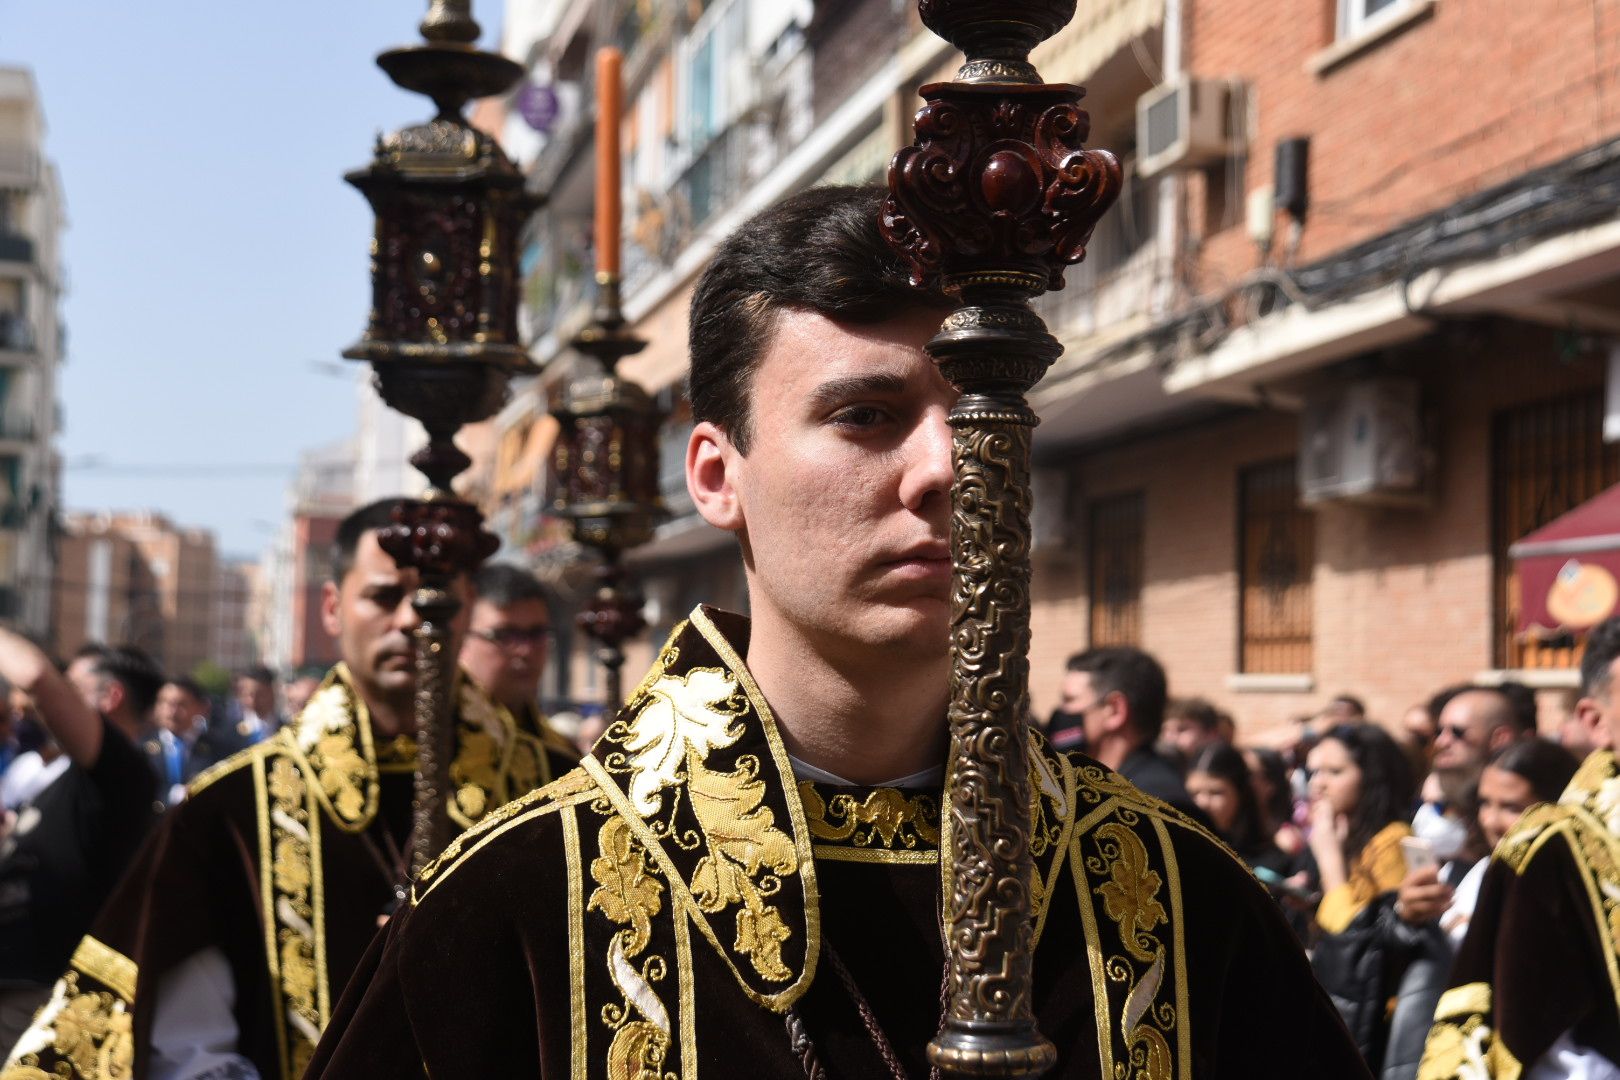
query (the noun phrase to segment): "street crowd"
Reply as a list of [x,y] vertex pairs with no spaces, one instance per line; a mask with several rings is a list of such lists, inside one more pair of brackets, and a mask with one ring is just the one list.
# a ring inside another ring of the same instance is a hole
[[[1166,673],[1152,655],[1133,647],[1099,647],[1070,656],[1062,677],[1060,705],[1048,721],[1047,736],[1056,746],[1085,751],[1141,788],[1204,823],[1235,852],[1282,905],[1371,1069],[1386,1080],[1416,1078],[1433,1019],[1458,949],[1465,938],[1493,850],[1531,806],[1558,802],[1583,759],[1605,740],[1600,713],[1611,665],[1620,655],[1620,618],[1593,630],[1587,645],[1582,702],[1551,739],[1538,734],[1536,695],[1519,682],[1450,685],[1410,708],[1395,726],[1376,723],[1353,693],[1334,697],[1318,713],[1298,717],[1279,745],[1244,746],[1233,717],[1202,698],[1168,698]],[[1617,1074],[1592,1068],[1557,1076],[1606,1077]]]
[[[1591,709],[1578,709],[1553,740],[1538,734],[1535,693],[1518,683],[1452,685],[1408,710],[1397,726],[1376,723],[1349,693],[1296,720],[1282,744],[1243,746],[1235,719],[1203,698],[1170,698],[1165,669],[1144,650],[1117,645],[1075,653],[1061,676],[1060,703],[1043,727],[1054,748],[1084,752],[1209,829],[1238,855],[1281,906],[1372,1070],[1390,1080],[1415,1077],[1453,958],[1467,931],[1491,852],[1530,806],[1557,801],[1582,760],[1603,738]],[[189,677],[165,674],[142,650],[129,646],[84,645],[59,668],[24,638],[0,631],[0,671],[8,680],[7,707],[0,714],[0,1038],[8,1047],[19,1038],[152,824],[209,768],[274,733],[310,699],[321,678],[303,673],[281,685],[262,665],[236,672],[230,695],[212,696]],[[534,708],[551,628],[551,606],[542,585],[516,566],[487,566],[462,657],[463,666],[515,707]],[[1594,630],[1587,648],[1587,671],[1602,673],[1620,656],[1620,619]],[[598,715],[583,723],[563,721],[585,752],[604,725]]]

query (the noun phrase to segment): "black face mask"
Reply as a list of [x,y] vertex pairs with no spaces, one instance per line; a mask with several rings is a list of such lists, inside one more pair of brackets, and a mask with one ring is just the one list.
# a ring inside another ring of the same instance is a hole
[[1058,708],[1051,714],[1046,733],[1056,749],[1064,750],[1081,750],[1085,747],[1084,720],[1084,712],[1068,712]]

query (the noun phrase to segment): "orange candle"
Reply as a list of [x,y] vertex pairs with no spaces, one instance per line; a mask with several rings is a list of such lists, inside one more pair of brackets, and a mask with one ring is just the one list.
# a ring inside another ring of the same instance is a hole
[[596,78],[598,105],[596,140],[597,185],[596,190],[596,245],[598,274],[617,278],[620,272],[621,188],[620,121],[622,111],[622,53],[617,47],[602,47],[597,54]]

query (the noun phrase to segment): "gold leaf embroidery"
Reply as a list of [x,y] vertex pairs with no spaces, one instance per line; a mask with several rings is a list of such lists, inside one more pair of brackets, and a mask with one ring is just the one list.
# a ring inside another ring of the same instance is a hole
[[273,871],[275,887],[278,892],[301,897],[307,894],[311,885],[309,854],[307,845],[292,836],[283,835],[275,840]]
[[320,737],[310,759],[316,770],[318,782],[340,817],[352,821],[362,818],[366,809],[366,800],[363,788],[370,772],[350,733],[344,732]]
[[[57,1080],[58,1074],[103,1080],[123,1080],[131,1075],[133,1056],[132,1023],[127,1003],[112,992],[79,989],[79,973],[70,969],[54,986],[52,996],[16,1045],[13,1059],[1,1075],[5,1080],[30,1080],[37,1075]],[[47,1073],[40,1068],[40,1054],[48,1049],[71,1065],[72,1072]]]
[[271,767],[268,780],[268,789],[273,798],[282,803],[301,803],[305,794],[305,786],[303,778],[298,769],[285,757],[277,757]]
[[734,947],[749,958],[762,976],[779,981],[787,981],[793,974],[781,960],[782,945],[792,934],[776,910],[760,902],[756,892],[745,897],[745,907],[737,915],[737,933]]
[[599,910],[612,921],[629,927],[625,950],[632,957],[646,947],[651,935],[651,919],[660,909],[663,884],[647,872],[645,853],[622,818],[615,816],[606,820],[599,833],[599,846],[603,854],[591,862],[591,874],[598,884],[587,905],[587,910]]
[[844,792],[824,800],[812,781],[799,781],[798,788],[809,831],[816,839],[827,841],[849,841],[853,846],[914,849],[937,845],[939,841],[939,812],[937,799],[927,795],[908,797],[896,788],[879,788],[862,800]]
[[701,759],[713,750],[732,746],[744,731],[739,719],[748,706],[737,682],[721,669],[697,668],[683,676],[663,674],[639,694],[642,703],[623,743],[632,775],[628,790],[635,810],[646,818],[656,815],[662,805],[661,792],[682,782],[681,771],[690,757]]
[[1154,942],[1143,935],[1167,919],[1166,911],[1156,896],[1162,885],[1162,877],[1150,867],[1145,845],[1130,828],[1116,821],[1097,827],[1096,835],[1108,861],[1109,880],[1094,890],[1102,897],[1108,916],[1119,925],[1125,947],[1131,955],[1142,961],[1152,961]]
[[660,1076],[669,1045],[669,1035],[647,1021],[631,1021],[617,1030],[608,1051],[607,1068],[609,1080],[655,1080]]

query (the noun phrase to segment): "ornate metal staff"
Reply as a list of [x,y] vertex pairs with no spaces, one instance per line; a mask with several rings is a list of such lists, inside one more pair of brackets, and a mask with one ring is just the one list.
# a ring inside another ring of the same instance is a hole
[[598,52],[597,93],[598,100],[596,221],[597,297],[592,323],[571,342],[575,349],[597,361],[597,370],[569,384],[553,412],[561,427],[552,460],[559,485],[553,508],[571,521],[575,540],[599,552],[600,560],[591,597],[578,616],[578,625],[596,644],[596,655],[605,672],[604,704],[611,714],[622,704],[623,645],[645,629],[640,593],[620,560],[623,552],[648,540],[665,512],[659,492],[659,411],[643,389],[617,375],[615,366],[624,357],[641,351],[648,343],[629,332],[620,305],[620,52],[611,46]]
[[919,0],[923,23],[966,53],[955,81],[923,87],[915,144],[900,151],[891,164],[882,226],[886,237],[910,263],[916,284],[935,283],[961,303],[926,349],[961,394],[948,419],[954,430],[952,641],[952,876],[947,905],[950,1002],[944,1027],[928,1049],[931,1062],[958,1078],[1039,1076],[1054,1064],[1057,1051],[1035,1028],[1031,998],[1030,787],[1026,743],[1030,601],[1030,452],[1036,418],[1024,396],[1062,350],[1028,302],[1044,290],[1061,288],[1064,267],[1083,258],[1091,231],[1120,191],[1121,171],[1111,154],[1082,147],[1090,129],[1078,86],[1044,84],[1028,59],[1030,51],[1072,19],[1077,0]]
[[430,96],[439,110],[433,119],[378,139],[371,164],[345,177],[366,196],[376,214],[372,254],[373,303],[366,332],[343,356],[372,362],[379,395],[393,408],[424,423],[430,441],[410,459],[430,483],[421,499],[402,501],[379,541],[401,567],[415,567],[421,576],[411,602],[417,612],[415,713],[418,759],[413,806],[412,873],[418,872],[448,843],[453,829],[446,810],[454,729],[452,691],[457,659],[450,647],[450,624],[461,606],[452,589],[457,574],[471,572],[498,547],[476,507],[455,495],[451,480],[471,463],[452,441],[461,426],[491,417],[504,403],[511,374],[535,370],[516,333],[518,231],[541,201],[525,191],[522,174],[490,137],[471,128],[461,112],[469,100],[501,92],[523,75],[519,64],[472,47],[480,33],[467,0],[434,0],[419,29],[427,43],[383,52],[376,61],[398,86]]

